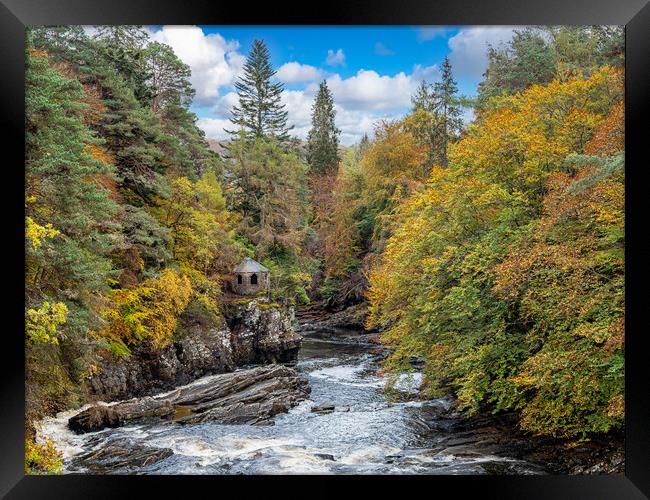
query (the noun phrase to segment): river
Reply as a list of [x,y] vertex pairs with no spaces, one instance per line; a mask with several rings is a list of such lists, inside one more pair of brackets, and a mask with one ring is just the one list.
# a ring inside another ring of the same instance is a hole
[[[224,425],[211,423],[182,425],[168,422],[130,426],[77,436],[66,428],[66,421],[74,412],[67,412],[42,421],[40,435],[51,438],[64,454],[64,468],[67,473],[97,472],[92,462],[80,460],[83,455],[107,446],[170,448],[174,454],[156,463],[135,468],[123,467],[111,468],[110,473],[165,474],[479,474],[491,473],[538,474],[544,472],[535,465],[494,454],[489,446],[479,446],[476,438],[466,439],[445,429],[449,422],[435,420],[436,413],[450,405],[449,399],[417,401],[414,394],[419,382],[419,374],[404,376],[397,385],[404,395],[399,403],[388,401],[383,390],[385,381],[377,376],[378,357],[373,350],[376,346],[363,342],[364,335],[333,336],[312,333],[306,334],[295,368],[309,379],[312,390],[311,397],[286,414],[279,415],[272,426]],[[324,403],[335,404],[336,410],[328,414],[312,413],[311,406]],[[205,383],[210,377],[204,377],[193,384]]]

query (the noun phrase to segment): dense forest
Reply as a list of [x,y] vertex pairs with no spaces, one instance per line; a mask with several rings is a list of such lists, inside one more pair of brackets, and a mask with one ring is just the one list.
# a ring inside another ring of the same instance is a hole
[[[412,110],[400,120],[377,122],[374,135],[349,148],[340,146],[333,94],[323,80],[312,107],[312,127],[305,142],[293,137],[266,44],[255,40],[236,87],[240,102],[232,109],[233,128],[221,154],[212,151],[190,108],[194,96],[189,69],[167,45],[151,41],[142,26],[99,27],[91,36],[81,27],[34,28],[27,31],[26,70],[26,113],[25,274],[27,469],[32,472],[56,471],[61,459],[52,444],[35,442],[33,423],[44,416],[85,403],[84,383],[97,369],[97,355],[127,358],[136,346],[164,347],[173,340],[180,315],[189,308],[219,318],[225,278],[244,256],[254,257],[271,271],[271,299],[285,305],[316,304],[329,311],[367,302],[366,328],[376,330],[389,353],[382,366],[388,381],[423,364],[423,398],[453,393],[466,412],[515,412],[522,429],[536,435],[582,440],[624,426],[624,225],[623,32],[615,27],[520,28],[509,43],[488,49],[489,64],[476,96],[460,96],[449,60],[444,60],[439,81],[422,83],[412,98]],[[471,124],[461,119],[467,107],[474,111]]]

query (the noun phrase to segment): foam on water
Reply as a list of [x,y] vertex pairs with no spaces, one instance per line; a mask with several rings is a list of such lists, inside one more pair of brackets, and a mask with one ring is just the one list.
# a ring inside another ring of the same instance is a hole
[[71,410],[59,413],[53,417],[48,417],[35,424],[36,430],[36,438],[37,442],[43,442],[46,440],[51,440],[59,451],[61,451],[64,459],[72,457],[84,450],[82,447],[88,437],[74,433],[67,427],[68,419],[86,409],[92,405],[87,405],[76,410]]
[[[38,433],[39,439],[50,438],[63,453],[65,466],[75,455],[105,446],[109,441],[160,448],[171,448],[172,456],[156,464],[135,470],[139,473],[204,474],[264,474],[439,473],[475,473],[483,462],[505,460],[490,456],[455,456],[452,449],[432,452],[435,445],[412,420],[429,405],[449,409],[450,402],[446,399],[392,403],[386,400],[382,390],[386,381],[376,376],[377,358],[369,353],[373,347],[320,340],[305,339],[296,368],[309,378],[312,389],[310,398],[283,414],[276,416],[274,426],[224,425],[209,423],[181,425],[168,422],[130,426],[81,435],[76,435],[67,428],[68,419],[83,409],[61,413],[40,423]],[[398,391],[415,394],[422,380],[420,373],[401,376],[394,385]],[[332,413],[321,415],[311,412],[312,405],[333,403],[336,408]],[[208,385],[218,374],[197,379],[188,386]],[[116,473],[130,472],[122,469]]]

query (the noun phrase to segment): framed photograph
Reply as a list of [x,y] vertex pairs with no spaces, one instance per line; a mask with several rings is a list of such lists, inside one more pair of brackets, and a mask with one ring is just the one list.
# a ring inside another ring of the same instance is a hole
[[327,475],[336,486],[358,481],[369,488],[406,480],[431,493],[446,485],[456,495],[487,498],[650,499],[648,373],[643,328],[643,253],[642,152],[650,82],[650,9],[643,0],[585,2],[424,1],[254,5],[130,1],[98,2],[1,0],[2,102],[7,130],[7,217],[18,264],[5,264],[7,306],[15,323],[5,336],[0,493],[8,498],[128,498],[152,492],[184,494],[198,481],[209,492],[225,486],[275,488],[279,479],[307,484]]

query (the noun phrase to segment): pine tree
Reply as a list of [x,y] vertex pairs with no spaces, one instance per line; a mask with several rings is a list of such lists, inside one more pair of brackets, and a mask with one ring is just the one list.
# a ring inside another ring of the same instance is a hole
[[144,50],[144,59],[149,79],[147,83],[152,95],[151,109],[156,113],[163,107],[173,104],[179,104],[185,107],[189,107],[195,94],[190,82],[191,72],[190,68],[179,59],[170,46],[157,42],[151,42]]
[[324,80],[319,86],[319,90],[312,108],[312,127],[308,135],[307,156],[307,160],[313,171],[319,173],[324,173],[336,168],[340,159],[338,151],[339,139],[340,130],[335,125],[335,111],[333,105],[333,96]]
[[370,146],[370,140],[367,133],[364,133],[359,143],[358,150],[358,159],[360,160],[363,156]]
[[280,101],[283,90],[283,86],[280,82],[272,83],[271,79],[275,74],[270,62],[270,54],[264,42],[256,39],[244,65],[244,73],[234,85],[239,96],[239,105],[233,107],[231,121],[238,126],[238,130],[226,131],[236,137],[242,130],[247,138],[258,137],[274,137],[282,141],[287,141],[289,130],[293,127],[287,127],[287,113]]
[[447,151],[449,143],[456,139],[462,127],[461,108],[460,101],[458,95],[458,88],[452,74],[452,67],[447,57],[443,60],[441,81],[435,83],[433,89],[433,96],[437,126],[436,127],[436,147],[441,165],[446,168],[448,164],[448,158]]
[[100,47],[106,60],[131,87],[138,101],[144,105],[149,105],[153,96],[148,83],[152,79],[145,62],[145,48],[149,36],[142,26],[99,26],[93,38],[101,43]]
[[418,87],[415,94],[411,97],[412,108],[412,112],[416,112],[417,110],[422,109],[430,113],[433,109],[431,86],[424,80],[423,80]]

